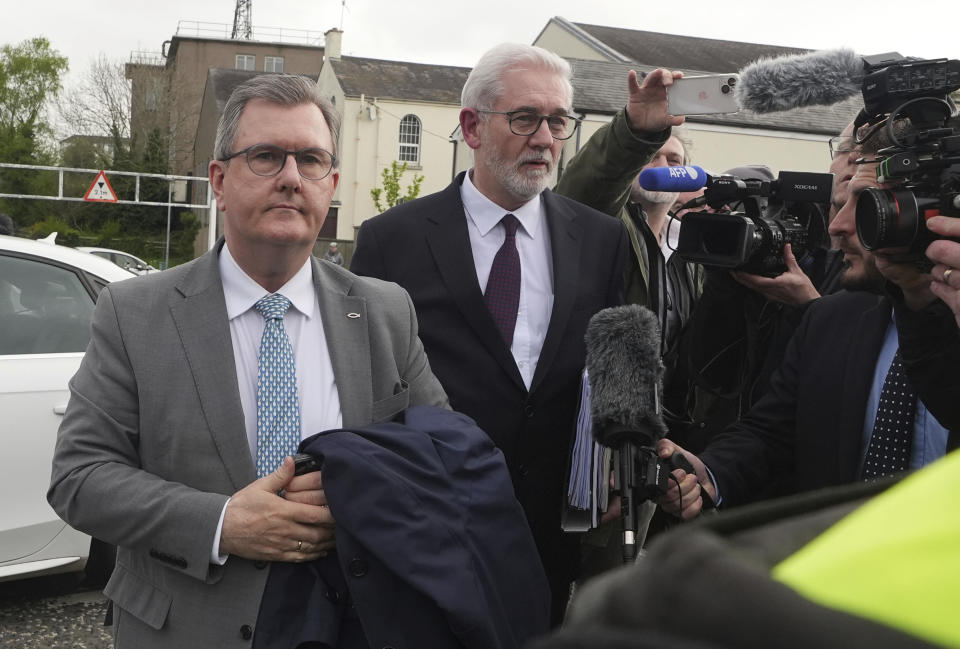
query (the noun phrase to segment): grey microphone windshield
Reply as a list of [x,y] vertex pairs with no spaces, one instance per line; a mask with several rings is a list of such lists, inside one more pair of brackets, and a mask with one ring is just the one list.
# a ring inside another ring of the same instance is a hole
[[586,363],[591,389],[591,408],[594,436],[601,445],[614,446],[625,440],[651,444],[665,435],[667,428],[660,414],[659,395],[664,370],[660,357],[660,331],[657,317],[650,309],[636,305],[627,305],[601,310],[591,318],[586,331]]
[[819,105],[833,105],[861,92],[861,87],[864,76],[864,64],[861,57],[849,49],[815,51],[807,54],[761,59],[750,64],[739,72],[740,79],[735,88],[735,97],[740,106],[757,113],[779,112],[801,107]]

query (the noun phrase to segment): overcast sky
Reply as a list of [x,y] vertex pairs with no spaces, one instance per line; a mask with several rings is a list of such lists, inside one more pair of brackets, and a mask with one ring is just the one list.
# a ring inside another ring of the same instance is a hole
[[[344,29],[343,54],[415,62],[471,66],[487,48],[502,41],[532,42],[553,15],[577,22],[710,38],[819,49],[847,46],[864,55],[893,51],[912,56],[960,58],[960,6],[956,0],[856,1],[804,0],[794,3],[771,0],[685,0],[557,0],[549,1],[487,0],[469,4],[437,0],[346,0],[345,11],[340,0],[252,0],[253,27],[309,30],[320,34],[333,26]],[[12,44],[41,34],[49,39],[56,50],[70,59],[71,77],[83,72],[101,52],[112,60],[127,61],[134,50],[159,51],[183,21],[217,24],[203,26],[217,29],[233,23],[235,0],[92,0],[4,0],[0,20],[0,44]]]

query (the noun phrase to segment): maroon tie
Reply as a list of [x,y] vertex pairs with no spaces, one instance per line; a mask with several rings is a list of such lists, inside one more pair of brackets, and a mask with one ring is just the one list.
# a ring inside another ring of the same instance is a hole
[[519,222],[513,214],[507,214],[501,220],[506,233],[505,241],[495,255],[486,287],[484,298],[490,312],[499,328],[508,347],[512,345],[519,304],[521,281],[521,270],[519,254],[516,244],[516,233]]

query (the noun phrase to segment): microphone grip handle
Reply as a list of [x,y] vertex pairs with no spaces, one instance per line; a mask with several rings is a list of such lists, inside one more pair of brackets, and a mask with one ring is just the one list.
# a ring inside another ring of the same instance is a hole
[[636,463],[636,446],[630,442],[626,442],[620,447],[618,468],[620,488],[621,506],[621,523],[623,539],[622,548],[622,555],[624,564],[633,564],[637,555],[636,539],[637,531],[637,504],[635,495],[636,479],[635,471]]

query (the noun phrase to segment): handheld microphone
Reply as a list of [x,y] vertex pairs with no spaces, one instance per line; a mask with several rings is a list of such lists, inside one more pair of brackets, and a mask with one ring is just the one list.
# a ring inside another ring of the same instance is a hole
[[695,165],[685,166],[653,167],[643,170],[639,175],[639,183],[642,188],[649,191],[684,192],[695,191],[704,187],[708,182],[709,176],[704,169]]
[[[660,355],[661,339],[658,317],[649,309],[635,304],[602,309],[591,318],[585,334],[586,352],[585,363],[590,382],[592,430],[598,444],[615,449],[615,487],[620,491],[621,501],[624,564],[632,563],[636,559],[637,507],[639,502],[653,499],[667,491],[669,472],[679,467],[691,475],[696,471],[679,450],[668,461],[661,461],[656,451],[656,442],[667,434],[667,428],[660,411],[660,393],[664,370]],[[714,504],[706,491],[700,491],[704,509],[714,508]]]
[[837,49],[816,51],[801,55],[792,55],[757,60],[741,70],[739,83],[735,87],[735,97],[740,106],[757,113],[779,112],[801,107],[821,105],[833,105],[860,93],[865,73],[863,59],[850,49]]
[[662,471],[654,446],[667,432],[659,410],[659,392],[663,369],[660,357],[660,333],[656,314],[635,304],[601,310],[591,318],[586,331],[586,364],[591,390],[591,412],[594,436],[598,443],[615,449],[614,487],[620,492],[623,562],[631,564],[637,555],[638,502],[650,499],[666,490],[666,471]]

